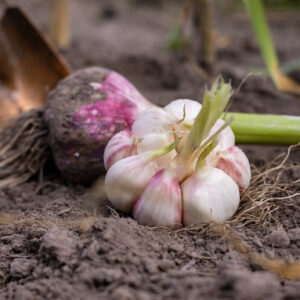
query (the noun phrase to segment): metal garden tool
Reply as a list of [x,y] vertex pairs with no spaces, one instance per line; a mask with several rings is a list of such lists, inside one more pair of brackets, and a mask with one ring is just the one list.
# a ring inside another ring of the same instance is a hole
[[53,88],[59,80],[70,74],[71,70],[64,58],[58,52],[47,38],[24,12],[20,7],[8,7],[4,13],[2,20],[0,22],[0,124],[17,115],[22,112],[35,108],[44,106],[46,99],[47,92]]

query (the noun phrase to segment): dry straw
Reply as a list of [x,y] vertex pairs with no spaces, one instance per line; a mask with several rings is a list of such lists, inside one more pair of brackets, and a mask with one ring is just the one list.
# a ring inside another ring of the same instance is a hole
[[273,212],[277,210],[282,206],[286,206],[291,205],[296,208],[296,204],[294,201],[300,194],[297,190],[297,185],[299,189],[300,178],[288,183],[283,179],[289,172],[299,170],[299,164],[295,164],[288,162],[292,150],[300,147],[300,143],[290,146],[288,149],[287,154],[280,154],[273,160],[260,169],[259,169],[252,165],[253,177],[250,186],[242,198],[240,207],[234,218],[229,223],[234,227],[254,226],[258,225],[263,226],[268,226],[272,222],[276,222]]

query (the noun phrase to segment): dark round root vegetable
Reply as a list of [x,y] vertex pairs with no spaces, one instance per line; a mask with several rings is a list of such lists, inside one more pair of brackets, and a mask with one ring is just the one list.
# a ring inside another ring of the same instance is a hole
[[44,118],[46,125],[49,130],[49,143],[52,149],[53,157],[58,168],[67,180],[74,183],[89,184],[98,178],[101,173],[105,171],[103,161],[103,155],[105,146],[110,138],[116,133],[124,129],[129,129],[139,113],[152,104],[145,99],[136,89],[134,86],[118,73],[105,69],[97,67],[93,67],[76,71],[72,74],[60,82],[54,90],[49,93],[44,113]]
[[152,104],[145,99],[135,88],[131,83],[118,73],[102,68],[95,67],[79,70],[62,80],[49,95],[45,109],[35,109],[21,115],[11,124],[0,131],[0,165],[2,166],[0,174],[0,187],[13,187],[27,180],[39,172],[39,183],[37,189],[42,186],[43,166],[49,158],[50,149],[52,150],[54,161],[64,177],[69,181],[75,183],[90,184],[104,172],[103,154],[106,143],[113,135],[121,130],[130,128],[137,115]]

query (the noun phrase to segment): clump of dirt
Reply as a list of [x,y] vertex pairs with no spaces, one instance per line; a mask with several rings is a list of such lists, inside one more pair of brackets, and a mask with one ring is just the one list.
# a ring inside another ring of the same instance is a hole
[[[129,215],[120,214],[112,209],[105,197],[100,201],[91,197],[86,189],[78,185],[69,185],[59,174],[49,167],[45,171],[44,181],[36,193],[38,182],[37,178],[12,189],[0,189],[0,299],[183,299],[298,299],[300,295],[300,282],[287,280],[265,269],[236,250],[235,245],[211,228],[202,225],[183,229],[174,232],[161,228],[151,228],[138,225]],[[129,78],[149,100],[163,105],[176,98],[200,99],[205,82],[193,69],[182,55],[170,52],[165,48],[167,38],[178,17],[179,7],[178,2],[161,6],[139,6],[131,1],[85,1],[73,0],[72,4],[73,22],[73,44],[64,54],[75,69],[95,65],[114,69]],[[280,164],[287,152],[286,147],[258,146],[242,146],[253,166],[252,171],[259,179],[251,186],[237,215],[229,224],[234,231],[254,253],[259,253],[265,257],[292,262],[300,257],[300,209],[300,172],[300,147],[294,148],[284,166],[268,174],[263,173]],[[222,18],[217,21],[220,34],[227,35],[231,43],[217,52],[219,71],[237,87],[251,67],[262,67],[262,62],[252,35],[250,26],[244,14],[221,11]],[[270,80],[253,76],[243,85],[232,106],[232,110],[245,112],[299,114],[299,100],[292,96],[276,92]],[[293,13],[285,13],[281,19],[271,14],[270,19],[278,46],[279,54],[282,59],[291,59],[300,53],[299,20]],[[30,0],[25,1],[7,1],[21,4],[42,27],[46,28],[47,9],[50,1]]]

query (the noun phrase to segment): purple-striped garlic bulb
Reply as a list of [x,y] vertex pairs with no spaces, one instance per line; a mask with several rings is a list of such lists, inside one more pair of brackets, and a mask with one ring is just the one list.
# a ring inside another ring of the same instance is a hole
[[136,139],[134,146],[138,154],[120,159],[109,168],[106,177],[105,184],[108,198],[117,209],[132,213],[134,218],[141,224],[151,226],[164,226],[172,229],[197,223],[223,222],[232,217],[238,208],[240,200],[240,193],[244,193],[249,186],[251,175],[249,162],[242,150],[235,146],[234,134],[229,126],[230,120],[224,121],[220,118],[232,94],[231,85],[218,81],[213,86],[211,90],[206,92],[202,106],[198,102],[186,99],[181,99],[173,101],[164,108],[152,107],[141,113],[133,124],[130,137],[126,137],[125,148],[132,144],[129,140]]

